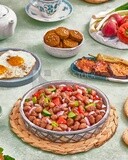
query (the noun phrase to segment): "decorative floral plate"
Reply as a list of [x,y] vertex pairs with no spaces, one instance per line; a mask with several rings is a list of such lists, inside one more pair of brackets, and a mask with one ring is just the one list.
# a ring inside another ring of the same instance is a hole
[[43,17],[37,8],[34,7],[30,4],[28,4],[25,8],[25,10],[28,15],[29,16],[34,19],[39,21],[46,22],[53,22],[60,21],[67,18],[71,15],[73,8],[70,2],[66,0],[62,0],[62,4],[61,2],[59,9],[55,14],[53,17],[47,18]]

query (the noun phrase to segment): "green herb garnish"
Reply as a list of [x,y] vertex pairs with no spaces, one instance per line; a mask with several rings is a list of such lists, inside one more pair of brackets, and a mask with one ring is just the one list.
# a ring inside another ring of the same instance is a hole
[[4,160],[14,160],[16,159],[8,155],[4,155],[3,154],[3,148],[0,147],[0,154],[3,155],[4,158]]
[[0,147],[0,153],[4,152],[3,151],[3,148]]
[[8,155],[4,155],[4,159],[7,160],[16,160]]
[[128,10],[128,3],[126,3],[116,8],[114,11],[127,10]]

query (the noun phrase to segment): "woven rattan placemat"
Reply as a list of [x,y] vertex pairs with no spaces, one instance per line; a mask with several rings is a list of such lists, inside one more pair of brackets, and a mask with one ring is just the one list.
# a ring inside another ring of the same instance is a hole
[[20,138],[25,142],[30,145],[38,148],[42,150],[52,152],[58,154],[72,154],[81,152],[85,152],[93,148],[94,148],[98,147],[102,145],[113,136],[115,132],[118,125],[118,118],[116,110],[114,107],[111,107],[110,114],[108,119],[105,124],[102,128],[100,132],[100,133],[95,136],[94,135],[90,138],[88,140],[72,143],[56,143],[49,141],[43,140],[37,137],[30,132],[26,129],[23,121],[20,115],[19,110],[19,106],[20,100],[18,100],[15,104],[10,114],[10,125],[13,132]]
[[[122,138],[126,145],[128,145],[128,128],[126,128],[124,132],[123,130]],[[128,98],[127,98],[124,104],[123,109],[125,115],[128,119]]]

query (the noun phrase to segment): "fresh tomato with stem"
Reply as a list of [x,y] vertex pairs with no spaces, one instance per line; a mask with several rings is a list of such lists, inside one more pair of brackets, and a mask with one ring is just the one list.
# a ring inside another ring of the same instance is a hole
[[117,36],[121,42],[126,43],[124,44],[128,44],[128,22],[127,22],[123,24],[119,27],[119,28],[117,32]]
[[125,16],[124,16],[122,20],[119,22],[119,26],[120,26],[125,23],[128,22],[128,15],[127,15]]

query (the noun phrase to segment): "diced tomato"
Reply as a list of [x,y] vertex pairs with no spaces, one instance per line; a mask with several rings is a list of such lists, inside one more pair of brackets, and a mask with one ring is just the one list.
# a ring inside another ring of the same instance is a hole
[[66,124],[67,122],[64,118],[63,116],[60,116],[57,121],[58,124]]
[[119,26],[120,26],[125,23],[128,22],[128,15],[126,15],[126,17],[125,15],[121,21],[120,20]]
[[77,90],[79,87],[79,85],[75,85],[73,86],[74,90]]
[[61,105],[61,102],[59,97],[55,97],[57,98],[53,98],[52,101],[56,106],[57,106]]
[[35,96],[36,98],[40,98],[41,95],[44,91],[44,89],[41,89],[39,90],[35,93],[32,95]]
[[84,101],[84,96],[82,94],[78,93],[74,96],[79,100]]
[[92,90],[91,93],[94,97],[96,95],[96,91],[94,90]]
[[123,24],[119,27],[119,28],[117,32],[117,36],[121,42],[126,43],[124,44],[128,44],[128,22],[127,22]]
[[93,100],[100,100],[99,96],[98,95],[94,95],[93,98]]
[[38,91],[35,93],[34,93],[33,97],[39,98],[41,93]]
[[73,90],[71,86],[64,86],[62,90],[62,92],[67,91],[72,92]]
[[84,114],[85,112],[84,113],[84,108],[81,106],[78,107],[78,111],[80,114]]

